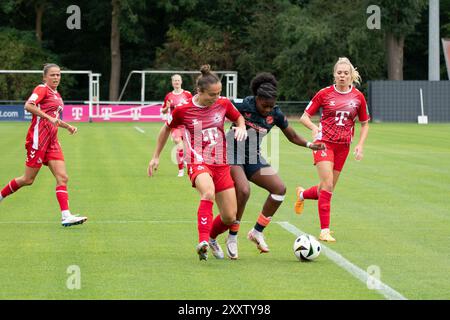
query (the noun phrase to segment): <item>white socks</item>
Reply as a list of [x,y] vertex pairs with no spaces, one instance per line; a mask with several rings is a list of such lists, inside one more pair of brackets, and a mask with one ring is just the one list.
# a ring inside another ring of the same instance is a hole
[[65,219],[71,216],[72,215],[70,211],[71,210],[64,210],[60,213],[62,213],[62,219]]

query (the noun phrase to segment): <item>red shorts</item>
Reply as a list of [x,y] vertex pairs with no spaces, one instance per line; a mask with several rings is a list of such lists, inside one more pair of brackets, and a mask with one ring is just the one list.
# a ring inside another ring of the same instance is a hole
[[315,141],[315,143],[323,143],[327,146],[325,150],[321,150],[313,151],[314,161],[315,166],[318,162],[325,161],[329,161],[334,163],[333,170],[342,171],[344,165],[348,155],[350,148],[350,146],[346,144],[341,144],[331,143],[326,141],[322,141],[318,140],[320,141]]
[[195,180],[198,175],[205,172],[209,174],[212,177],[215,188],[215,194],[220,192],[234,187],[234,182],[231,176],[230,169],[230,165],[218,165],[196,164],[188,164],[187,167],[189,177],[192,183],[192,187],[195,187]]
[[60,160],[64,161],[64,156],[61,148],[59,143],[50,145],[47,149],[43,150],[37,150],[32,147],[32,145],[26,146],[27,154],[25,165],[32,168],[40,168],[44,165],[48,165],[48,161],[53,160]]
[[177,127],[179,128],[175,128],[171,129],[171,134],[172,140],[175,140],[177,138],[183,138],[184,131],[184,127]]

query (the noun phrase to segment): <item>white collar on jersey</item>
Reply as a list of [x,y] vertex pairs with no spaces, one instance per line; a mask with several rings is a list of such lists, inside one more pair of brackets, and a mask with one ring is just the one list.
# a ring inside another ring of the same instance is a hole
[[175,90],[172,90],[172,94],[177,95],[179,95],[183,93],[184,91],[184,89],[180,89],[182,90],[178,93],[175,92]]
[[46,85],[48,84],[46,83],[43,84],[48,88],[54,93],[56,94],[57,92],[57,90],[53,90],[50,86]]
[[204,106],[200,105],[197,103],[196,104],[198,97],[197,93],[192,99],[192,104],[193,102],[194,106],[204,109],[202,108],[208,108],[208,106]]
[[338,90],[335,84],[333,86],[335,91],[341,94],[347,94],[351,92],[353,88],[353,85],[351,85],[349,90],[347,91],[342,91]]

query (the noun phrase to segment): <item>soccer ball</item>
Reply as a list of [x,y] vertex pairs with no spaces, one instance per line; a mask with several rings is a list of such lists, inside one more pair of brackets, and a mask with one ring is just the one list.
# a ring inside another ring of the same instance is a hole
[[293,245],[293,250],[296,257],[300,260],[313,260],[317,258],[320,254],[321,248],[320,244],[314,236],[305,234],[301,234],[295,241]]

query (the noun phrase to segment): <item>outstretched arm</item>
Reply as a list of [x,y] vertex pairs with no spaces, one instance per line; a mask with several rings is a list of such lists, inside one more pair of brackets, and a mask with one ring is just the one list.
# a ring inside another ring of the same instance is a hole
[[311,120],[311,117],[305,111],[300,119],[300,123],[301,123],[306,127],[311,130],[312,130],[312,137],[315,141],[320,130],[318,126],[314,124]]
[[303,147],[309,148],[313,150],[322,150],[325,148],[324,144],[320,144],[312,143],[308,141],[304,138],[302,136],[298,135],[296,131],[290,125],[286,128],[281,130],[283,133],[290,142]]
[[235,134],[234,138],[238,141],[242,141],[246,139],[247,137],[247,132],[245,122],[245,120],[242,115],[237,119],[236,124],[236,126],[232,128],[235,130]]
[[155,170],[156,171],[157,170],[159,163],[159,157],[165,145],[170,134],[170,128],[165,124],[164,124],[160,131],[159,135],[158,135],[156,148],[154,152],[153,156],[149,163],[148,170],[148,176],[153,176]]

